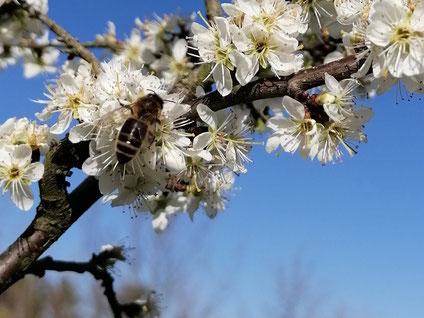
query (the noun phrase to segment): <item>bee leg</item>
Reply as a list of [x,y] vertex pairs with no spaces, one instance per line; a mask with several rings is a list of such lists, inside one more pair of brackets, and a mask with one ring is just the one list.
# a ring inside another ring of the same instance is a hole
[[131,105],[133,104],[123,104],[120,100],[119,98],[118,101],[121,107],[126,108],[131,110],[132,109]]

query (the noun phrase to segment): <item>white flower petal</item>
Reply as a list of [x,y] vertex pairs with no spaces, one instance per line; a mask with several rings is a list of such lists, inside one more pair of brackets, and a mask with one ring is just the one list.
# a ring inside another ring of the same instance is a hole
[[275,133],[269,137],[266,143],[266,147],[265,148],[268,154],[272,152],[278,148],[280,144],[280,141],[281,135],[277,133]]
[[218,91],[222,96],[226,96],[231,93],[232,87],[233,85],[231,77],[231,73],[229,69],[225,66],[222,64],[217,64],[213,71],[213,77],[216,84],[216,87]]
[[298,101],[288,96],[284,96],[283,99],[283,105],[286,110],[289,114],[292,117],[298,120],[299,121],[304,119],[305,114],[304,105]]
[[201,150],[208,146],[211,142],[212,141],[212,137],[211,133],[207,132],[205,132],[196,136],[193,141],[193,148],[196,150]]
[[185,39],[178,39],[174,44],[172,49],[172,53],[175,60],[179,61],[184,59],[186,57],[187,49],[187,43]]
[[68,128],[69,127],[73,117],[72,115],[72,111],[68,110],[65,110],[60,113],[58,120],[58,122],[51,127],[50,132],[54,134],[61,134],[65,132]]
[[199,104],[197,107],[197,111],[199,116],[202,120],[204,122],[209,125],[212,129],[216,130],[217,129],[218,121],[216,113],[213,111],[207,106],[203,104]]
[[32,150],[30,146],[26,144],[23,144],[16,146],[13,152],[12,157],[12,163],[20,167],[24,167],[28,165],[31,161]]
[[25,171],[25,176],[30,180],[33,182],[35,181],[39,181],[42,177],[44,172],[44,167],[43,163],[37,162],[33,163],[32,163],[29,168]]
[[167,215],[165,212],[159,212],[155,214],[152,221],[152,225],[153,229],[157,232],[163,232],[166,228],[168,224],[168,220]]
[[167,167],[172,171],[176,172],[180,172],[185,169],[185,163],[186,165],[185,157],[180,151],[176,150],[169,150],[164,153],[164,161]]
[[11,184],[11,186],[9,190],[12,201],[19,209],[26,211],[30,210],[33,205],[33,194],[29,186],[24,184],[21,182],[16,182]]

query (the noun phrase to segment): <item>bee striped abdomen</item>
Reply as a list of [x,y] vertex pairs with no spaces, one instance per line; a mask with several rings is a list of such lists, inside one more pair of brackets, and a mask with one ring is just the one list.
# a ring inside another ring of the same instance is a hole
[[141,146],[143,138],[146,134],[147,130],[147,125],[144,123],[134,118],[128,118],[123,125],[118,135],[116,142],[116,156],[119,163],[124,164],[130,161],[138,152]]

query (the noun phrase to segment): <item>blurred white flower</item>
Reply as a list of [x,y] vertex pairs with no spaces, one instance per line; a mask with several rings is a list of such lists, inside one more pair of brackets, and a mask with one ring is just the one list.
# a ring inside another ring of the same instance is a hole
[[51,143],[55,138],[49,131],[48,125],[37,125],[35,121],[31,122],[26,118],[17,119],[15,118],[10,118],[4,123],[0,127],[0,141],[4,141],[4,144],[13,145],[26,144],[30,146],[32,150],[40,150],[40,155],[44,155],[48,152]]
[[157,71],[162,73],[164,77],[167,84],[172,85],[180,79],[188,76],[190,71],[193,67],[193,63],[189,62],[187,54],[187,43],[185,39],[179,39],[174,42],[171,48],[171,55],[164,54],[161,58],[156,60],[152,63],[151,68]]

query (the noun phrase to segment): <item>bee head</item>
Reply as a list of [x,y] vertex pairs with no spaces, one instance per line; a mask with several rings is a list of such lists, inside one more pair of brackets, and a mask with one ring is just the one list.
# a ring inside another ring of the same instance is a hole
[[163,108],[163,100],[155,93],[151,93],[153,94],[148,94],[143,97],[139,98],[133,105],[132,110],[133,115],[137,118],[141,118],[139,117],[146,114],[156,114],[156,116],[160,116],[160,114]]
[[159,106],[161,111],[163,108],[163,106],[164,102],[162,98],[154,92],[152,93],[150,93],[145,96],[146,100],[147,100],[151,101],[149,102],[156,105],[153,107],[157,108]]

